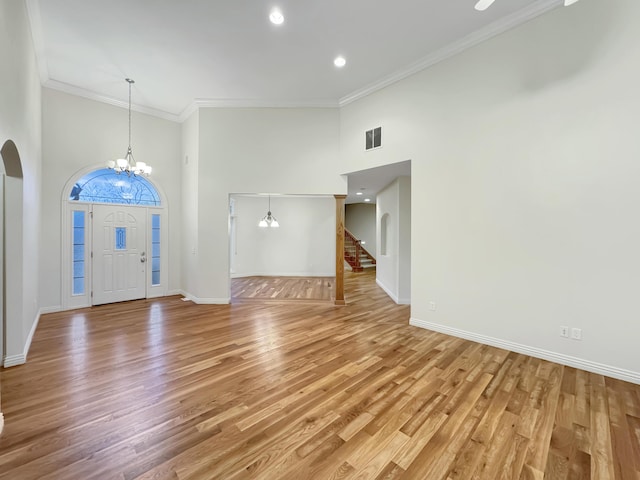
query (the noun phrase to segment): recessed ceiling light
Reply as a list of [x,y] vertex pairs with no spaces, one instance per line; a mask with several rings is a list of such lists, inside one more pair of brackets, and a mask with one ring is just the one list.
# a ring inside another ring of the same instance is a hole
[[356,192],[356,195],[360,196],[363,195],[363,192]]
[[270,14],[269,18],[272,23],[276,25],[281,25],[284,21],[284,17],[281,11],[277,9],[273,9]]
[[365,197],[364,202],[369,202],[372,200],[370,198],[366,198]]
[[341,68],[345,66],[346,64],[346,60],[344,57],[340,56],[337,56],[334,61],[334,65],[339,68]]

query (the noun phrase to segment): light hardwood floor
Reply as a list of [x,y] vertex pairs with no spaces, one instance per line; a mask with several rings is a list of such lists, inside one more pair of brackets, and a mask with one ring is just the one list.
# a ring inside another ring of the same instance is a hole
[[0,372],[6,426],[0,442],[0,478],[13,480],[170,479],[414,479],[418,480],[497,479],[640,479],[640,386],[408,326],[409,308],[393,304],[366,274],[346,274],[347,306],[282,304],[206,306],[181,301],[179,297],[124,303],[44,316],[36,333],[27,364]]
[[231,291],[232,303],[245,303],[259,301],[278,302],[282,301],[319,302],[329,302],[335,300],[335,277],[282,277],[260,276],[235,278],[231,280]]

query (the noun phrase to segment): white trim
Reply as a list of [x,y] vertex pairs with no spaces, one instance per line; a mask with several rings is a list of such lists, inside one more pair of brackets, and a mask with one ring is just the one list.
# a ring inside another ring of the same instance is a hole
[[26,356],[23,354],[20,354],[16,355],[6,356],[4,360],[4,368],[9,368],[15,366],[22,365],[26,363]]
[[39,323],[40,318],[42,314],[42,310],[40,309],[37,314],[35,318],[31,329],[27,337],[23,350],[22,354],[12,355],[7,355],[4,360],[4,367],[7,368],[14,366],[21,365],[26,363],[27,356],[36,330]]
[[193,302],[193,303],[205,305],[226,305],[231,303],[231,298],[199,298],[192,295],[188,293],[184,292],[183,294],[186,299]]
[[410,317],[410,325],[488,345],[546,360],[572,367],[618,379],[640,385],[640,372],[636,372],[571,356],[513,342],[454,328]]
[[339,108],[339,101],[327,99],[307,100],[280,100],[258,99],[248,99],[236,98],[226,99],[204,98],[196,98],[191,104],[186,107],[178,117],[178,121],[182,123],[186,120],[195,112],[202,108]]
[[40,314],[42,315],[54,313],[62,312],[63,310],[62,306],[59,305],[57,306],[42,307],[40,310]]
[[412,304],[410,298],[400,298],[398,297],[394,294],[377,278],[376,279],[376,283],[394,302],[399,305],[408,305]]
[[29,18],[29,22],[34,50],[41,83],[43,86],[49,78],[48,66],[46,61],[45,44],[43,36],[43,32],[41,14],[38,0],[27,0],[26,3],[27,14]]
[[[122,108],[127,109],[129,105],[127,101],[120,100],[93,92],[88,90],[52,79],[48,79],[43,83],[43,87],[103,103]],[[180,116],[172,113],[157,109],[140,105],[132,104],[130,108],[134,111],[181,124]]]
[[271,271],[267,272],[257,272],[235,273],[230,273],[230,278],[242,278],[255,276],[270,277],[312,277],[327,278],[331,278],[335,277],[335,272],[323,273],[299,272],[294,273],[284,272],[274,272]]
[[541,15],[561,5],[560,0],[538,0],[529,6],[468,35],[413,63],[408,66],[355,91],[341,98],[338,103],[342,107],[428,68],[504,32]]
[[1,435],[4,427],[4,416],[2,412],[0,412],[0,433]]

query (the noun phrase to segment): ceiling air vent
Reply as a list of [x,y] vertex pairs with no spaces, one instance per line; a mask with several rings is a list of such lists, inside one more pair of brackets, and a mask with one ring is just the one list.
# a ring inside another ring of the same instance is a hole
[[381,126],[373,129],[366,131],[365,136],[365,150],[369,150],[381,147]]

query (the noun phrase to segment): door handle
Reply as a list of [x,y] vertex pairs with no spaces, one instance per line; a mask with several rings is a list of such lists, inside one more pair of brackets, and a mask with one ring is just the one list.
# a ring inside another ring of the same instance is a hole
[[141,252],[140,257],[140,261],[141,263],[145,263],[146,261],[146,256],[145,252]]

